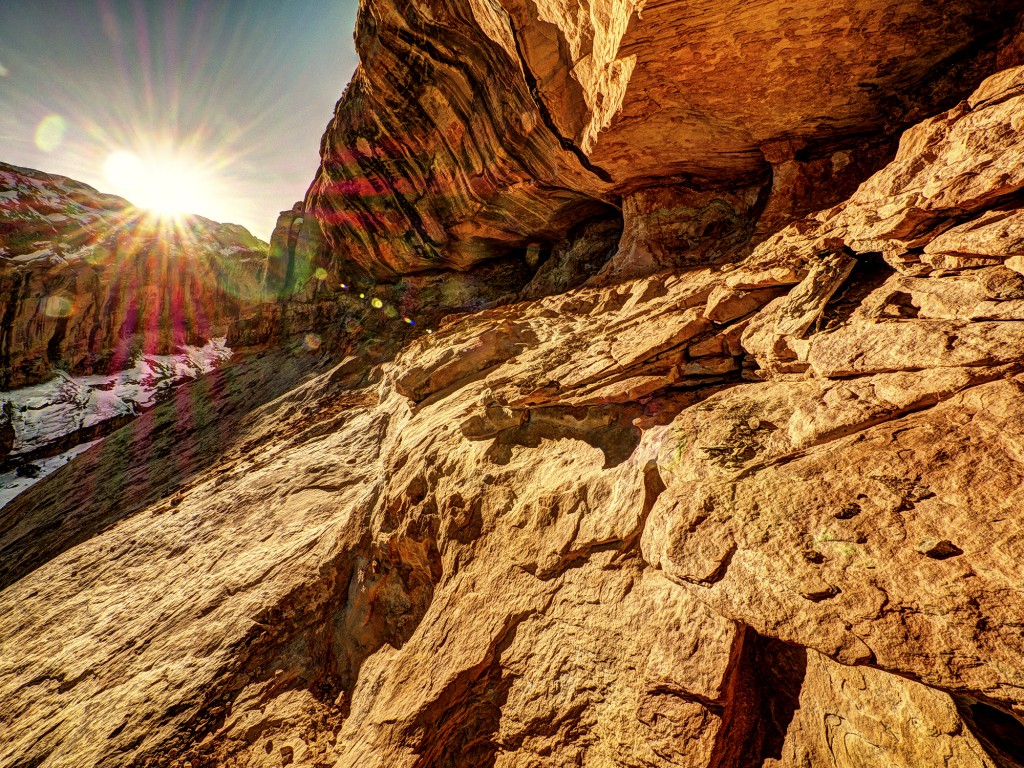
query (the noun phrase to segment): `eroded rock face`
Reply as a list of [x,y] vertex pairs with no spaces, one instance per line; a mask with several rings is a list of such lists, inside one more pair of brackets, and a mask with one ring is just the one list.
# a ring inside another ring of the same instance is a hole
[[220,224],[195,216],[176,226],[156,221],[123,200],[70,179],[0,164],[0,309],[0,390],[15,389],[51,378],[55,366],[71,373],[113,373],[131,365],[137,353],[172,354],[183,344],[202,345],[217,336],[228,336],[229,328],[255,310],[262,300],[267,246],[239,225]]
[[[1012,60],[1015,44],[996,45],[1021,5],[991,0],[949,0],[940,3],[849,0],[839,3],[724,2],[697,8],[684,2],[501,0],[396,3],[378,0],[364,4],[355,35],[362,63],[324,136],[322,167],[307,197],[307,210],[320,219],[334,252],[379,277],[443,268],[466,269],[483,260],[520,252],[536,241],[555,243],[590,209],[603,203],[622,207],[627,220],[650,217],[637,228],[665,229],[665,210],[696,209],[697,214],[681,214],[663,247],[678,252],[727,251],[747,242],[764,207],[759,238],[770,235],[795,218],[844,199],[863,178],[884,163],[899,129],[953,103],[995,68],[998,50]],[[710,217],[721,225],[708,227],[708,196],[745,198]],[[651,239],[624,248],[647,259],[660,241]],[[681,187],[684,200],[651,207],[651,200]],[[654,258],[645,271],[686,263]],[[696,235],[706,242],[678,250],[675,245]],[[704,223],[699,229],[682,223],[688,218]],[[759,204],[752,211],[747,186]]]
[[[307,347],[251,360],[194,384],[38,484],[0,512],[0,727],[0,764],[15,766],[613,766],[655,768],[935,766],[1011,768],[1024,765],[1024,498],[1024,273],[1019,235],[1024,68],[1012,66],[986,79],[969,99],[905,132],[897,156],[839,203],[766,236],[746,257],[721,258],[693,233],[705,210],[724,250],[735,232],[761,237],[738,211],[777,216],[755,184],[699,195],[689,186],[633,194],[620,219],[606,207],[575,209],[580,218],[552,246],[537,229],[523,258],[498,260],[466,273],[410,276],[336,303],[352,356],[337,362]],[[363,45],[375,28],[381,56],[418,33],[388,38],[395,8],[371,2],[363,12]],[[369,185],[349,213],[364,226],[393,203],[352,162],[346,182]],[[473,23],[500,40],[503,18],[496,5],[474,4]],[[345,100],[333,127],[370,119]],[[662,271],[636,275],[623,244]],[[420,25],[467,22],[455,5]],[[621,66],[593,76],[611,90],[627,76]],[[428,323],[405,323],[417,304],[435,307]],[[376,249],[398,230],[367,229]],[[347,99],[370,99],[365,73]],[[296,209],[281,232],[296,232]],[[441,321],[438,306],[461,310]]]

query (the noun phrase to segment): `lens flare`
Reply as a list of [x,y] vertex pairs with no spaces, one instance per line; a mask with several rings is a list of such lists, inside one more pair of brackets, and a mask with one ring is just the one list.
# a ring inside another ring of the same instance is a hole
[[115,184],[132,184],[143,172],[143,166],[141,161],[134,153],[124,150],[119,150],[110,154],[104,163],[103,170],[108,181]]
[[73,303],[71,299],[64,295],[54,294],[49,296],[44,300],[43,311],[46,316],[53,318],[65,318],[70,317],[73,311]]
[[7,77],[10,73],[9,69],[7,68],[2,64],[0,64],[0,77]]
[[60,146],[63,141],[67,126],[65,119],[58,114],[50,114],[42,119],[35,130],[35,144],[41,151],[52,152]]

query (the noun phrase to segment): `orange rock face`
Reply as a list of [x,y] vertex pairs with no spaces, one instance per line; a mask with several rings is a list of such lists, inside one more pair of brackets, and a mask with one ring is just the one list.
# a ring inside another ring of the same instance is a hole
[[587,0],[581,3],[529,0],[394,3],[382,0],[366,4],[355,35],[362,62],[325,135],[323,164],[306,202],[322,221],[334,252],[380,277],[441,268],[466,269],[483,260],[519,252],[535,241],[558,242],[569,227],[603,204],[627,206],[636,188],[684,186],[699,195],[744,184],[762,189],[763,198],[739,230],[751,232],[765,204],[772,213],[761,222],[764,236],[796,217],[838,201],[881,164],[900,128],[954,102],[994,68],[999,39],[1018,9],[1014,3],[974,0],[935,3],[874,0],[715,3],[701,9],[679,1]]
[[[963,4],[858,4],[843,12],[804,3],[733,8],[734,29],[750,29],[748,83],[711,14],[664,3],[591,7],[364,3],[358,35],[365,62],[328,131],[323,168],[304,206],[282,216],[283,263],[300,264],[305,217],[321,217],[330,246],[318,266],[328,273],[361,263],[396,282],[360,285],[335,302],[350,357],[333,359],[317,346],[275,351],[194,383],[0,509],[0,729],[0,765],[210,766],[731,768],[1024,767],[1024,253],[1022,249],[1024,82],[1017,38],[971,37],[972,23],[994,6]],[[767,134],[788,121],[831,148],[828,162],[776,143],[764,157],[786,171],[761,185],[740,167],[745,153],[678,155],[720,177],[713,188],[678,179],[620,190],[614,177],[581,191],[613,120],[591,136],[592,115],[569,98],[638,82],[617,52],[645,28],[668,46],[663,56],[638,51],[636,65],[677,64],[698,53],[733,74],[738,101],[693,87],[724,126],[741,124],[758,77],[790,77],[794,99],[765,121]],[[883,146],[888,127],[957,92],[937,64],[972,39],[948,70],[994,67],[967,97],[916,121],[874,173],[839,181],[843,139],[865,129],[869,106],[880,122],[865,146]],[[566,147],[542,124],[502,133],[497,118],[543,102],[512,57],[546,44],[578,66],[533,74],[551,100],[546,117],[574,134]],[[866,101],[847,78],[873,72],[881,90],[915,82],[910,91]],[[778,228],[813,196],[813,179],[832,179],[819,209]],[[311,275],[293,289],[327,305],[331,280]],[[468,121],[400,122],[429,108]],[[393,278],[429,263],[473,269]],[[502,243],[494,260],[473,266],[483,243]],[[809,114],[834,107],[835,126]],[[664,25],[675,7],[676,37]]]

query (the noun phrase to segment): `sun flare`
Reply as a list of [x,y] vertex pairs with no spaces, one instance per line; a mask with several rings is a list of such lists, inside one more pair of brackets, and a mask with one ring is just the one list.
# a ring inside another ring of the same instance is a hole
[[113,191],[127,199],[135,205],[166,218],[178,218],[208,207],[212,193],[212,180],[204,169],[189,159],[168,154],[140,155],[128,150],[119,149],[111,153],[106,159],[103,167],[104,175],[113,187]]

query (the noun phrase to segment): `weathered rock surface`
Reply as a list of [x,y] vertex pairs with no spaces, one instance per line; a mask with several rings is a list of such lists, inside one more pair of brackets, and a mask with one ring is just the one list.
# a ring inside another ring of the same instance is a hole
[[355,31],[361,64],[324,136],[322,167],[307,196],[306,209],[321,221],[336,258],[354,262],[379,278],[441,268],[465,269],[483,260],[523,252],[533,243],[557,244],[571,226],[606,203],[624,208],[627,231],[671,230],[663,241],[656,237],[630,244],[650,270],[679,264],[664,250],[689,253],[692,260],[707,252],[734,253],[752,237],[761,209],[760,240],[795,218],[844,199],[863,178],[884,163],[898,130],[967,95],[1003,54],[1002,67],[1017,63],[1014,42],[996,45],[1022,5],[991,0],[949,0],[939,3],[882,0],[719,2],[700,9],[681,1],[591,0],[573,4],[548,0],[469,0],[399,3],[377,0],[365,4]]
[[55,367],[76,374],[113,373],[131,366],[137,353],[170,354],[185,344],[201,346],[216,336],[227,336],[230,328],[262,303],[267,246],[239,225],[220,224],[195,216],[178,223],[156,220],[123,200],[66,178],[0,164],[0,378],[0,390],[15,389],[51,378]]
[[[305,349],[275,352],[176,390],[175,396],[0,509],[0,766],[1024,766],[1024,271],[1018,270],[1024,67],[988,77],[970,98],[905,133],[897,156],[842,201],[766,237],[745,258],[694,237],[690,213],[635,216],[639,210],[702,211],[714,204],[672,185],[665,194],[637,191],[620,221],[607,207],[562,207],[546,223],[501,207],[530,233],[528,253],[460,273],[351,286],[338,303],[340,362]],[[440,133],[386,142],[397,122],[351,144],[346,176],[331,179],[356,196],[355,206],[309,208],[327,188],[312,191],[302,215],[323,216],[336,249],[317,265],[327,273],[354,259],[342,246],[344,226],[363,237],[382,271],[421,267],[396,245],[410,210],[376,185],[384,177],[399,188],[410,179],[381,153],[445,165]],[[441,80],[508,64],[469,33],[478,27],[499,41],[507,19],[497,4],[402,6],[412,23],[383,1],[365,6],[360,43],[399,75],[417,65]],[[370,131],[376,86],[363,70],[329,130],[319,185],[331,168],[346,125]],[[628,75],[596,44],[575,83],[599,82],[609,95]],[[495,176],[454,178],[451,205],[467,207],[464,184],[477,181],[480,226],[491,226]],[[593,115],[551,102],[549,117],[596,152]],[[530,46],[558,42],[561,29],[548,4],[536,8]],[[388,121],[446,92],[390,93]],[[751,201],[749,179],[714,192],[733,212]],[[758,241],[757,225],[723,213],[708,222],[731,222]],[[495,93],[467,85],[469,115]],[[980,12],[981,4],[948,5],[951,20]],[[895,37],[924,29],[887,16]],[[590,172],[571,148],[567,178]],[[446,251],[449,265],[470,266],[469,250]],[[499,152],[477,121],[471,141]],[[394,53],[436,42],[419,60]],[[470,46],[466,65],[444,47]],[[654,21],[676,3],[648,4]],[[732,225],[714,235],[732,251]],[[428,323],[404,322],[430,304]],[[620,17],[594,14],[607,33]]]

